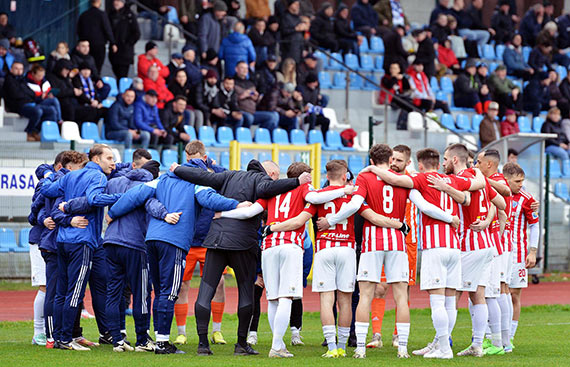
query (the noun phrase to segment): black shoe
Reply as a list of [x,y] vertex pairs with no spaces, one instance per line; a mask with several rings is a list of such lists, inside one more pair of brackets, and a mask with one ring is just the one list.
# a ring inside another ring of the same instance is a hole
[[54,344],[54,349],[69,350],[73,350],[73,349],[70,344],[71,343],[66,343],[58,341],[55,341]]
[[104,335],[99,337],[99,344],[104,345],[104,344],[109,345],[114,345],[111,334],[108,332],[107,331]]
[[325,338],[321,344],[322,347],[328,347],[328,344],[326,339]]
[[235,345],[234,354],[236,356],[256,355],[260,353],[255,350],[248,344],[244,346],[241,345],[236,343]]
[[347,346],[349,347],[353,347],[353,348],[357,347],[357,343],[356,336],[353,336],[351,335],[348,340],[347,342]]
[[158,342],[156,343],[155,354],[185,354],[185,352],[176,348],[174,345],[167,341],[168,342]]
[[213,355],[213,353],[211,349],[210,348],[209,344],[199,343],[197,350],[197,355],[200,356],[206,356]]
[[130,347],[131,343],[127,340],[127,334],[125,333],[121,333],[121,335],[123,339],[124,343],[128,344]]

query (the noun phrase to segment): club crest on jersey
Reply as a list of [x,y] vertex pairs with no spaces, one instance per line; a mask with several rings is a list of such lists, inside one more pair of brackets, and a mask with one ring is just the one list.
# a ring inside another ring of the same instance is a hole
[[538,214],[536,212],[532,212],[532,217],[533,219],[537,219],[538,218]]
[[289,290],[290,293],[294,293],[296,288],[295,286],[291,286]]
[[318,287],[321,288],[324,286],[324,282],[322,280],[320,283],[319,281]]
[[513,200],[512,207],[515,208],[518,206],[518,202],[514,201]]

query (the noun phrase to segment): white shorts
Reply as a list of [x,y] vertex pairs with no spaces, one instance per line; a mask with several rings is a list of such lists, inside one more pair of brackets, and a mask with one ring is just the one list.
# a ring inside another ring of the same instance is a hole
[[500,274],[500,282],[508,284],[510,281],[510,279],[512,264],[511,252],[504,252],[497,258],[499,258]]
[[409,281],[409,266],[407,253],[403,251],[374,251],[361,254],[358,269],[357,280],[376,283],[380,283],[382,274],[382,268],[383,264],[387,283],[403,282],[408,283]]
[[303,292],[303,249],[296,245],[292,244],[284,244],[262,251],[262,269],[266,292],[266,298],[269,300],[275,300],[279,298],[291,298],[298,299],[302,298]]
[[495,256],[492,261],[487,272],[485,288],[485,298],[496,298],[500,296],[500,292],[501,288],[500,289],[501,266],[502,264],[500,256]]
[[334,247],[321,250],[316,253],[314,257],[312,288],[312,292],[326,292],[338,290],[342,292],[352,293],[354,291],[356,276],[356,255],[355,250],[349,247]]
[[459,288],[461,279],[461,251],[458,249],[440,248],[422,249],[421,258],[420,281],[420,290],[426,290],[447,288],[454,289]]
[[460,291],[475,292],[478,286],[486,286],[486,281],[489,276],[488,272],[492,261],[495,249],[491,248],[464,252],[461,253],[461,265],[462,269],[461,276],[461,284]]
[[42,256],[37,244],[29,244],[30,251],[29,249],[31,268],[31,280],[32,286],[46,286],[46,269],[45,262]]
[[524,262],[522,263],[513,263],[511,275],[511,279],[509,285],[510,288],[528,288],[528,268],[527,270]]

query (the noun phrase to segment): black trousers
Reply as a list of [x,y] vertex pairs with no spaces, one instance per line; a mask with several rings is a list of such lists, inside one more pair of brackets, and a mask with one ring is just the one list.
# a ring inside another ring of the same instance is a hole
[[99,74],[101,73],[101,70],[105,60],[106,52],[106,45],[104,44],[91,44],[90,42],[90,55],[92,55],[95,61],[96,66]]
[[130,65],[118,64],[112,64],[112,69],[118,82],[119,80],[119,79],[124,77],[128,77],[128,76]]
[[260,312],[260,306],[261,298],[263,294],[264,288],[254,285],[254,305],[252,318],[251,323],[249,329],[249,331],[257,332],[259,324]]
[[296,299],[292,301],[292,306],[290,318],[290,326],[292,327],[296,327],[296,328],[301,330],[302,326],[303,306],[302,299]]
[[252,318],[254,306],[254,282],[256,274],[256,246],[246,250],[236,251],[212,249],[207,250],[202,278],[197,299],[195,305],[195,311],[197,326],[197,332],[202,340],[207,340],[208,327],[210,319],[211,309],[211,302],[223,272],[226,266],[231,266],[235,273],[238,287],[239,302],[238,300],[238,343],[244,344],[247,337],[248,329]]

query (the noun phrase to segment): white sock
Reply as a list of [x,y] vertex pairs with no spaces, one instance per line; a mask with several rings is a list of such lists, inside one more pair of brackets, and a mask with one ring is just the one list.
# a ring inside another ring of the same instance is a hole
[[473,316],[473,304],[470,298],[468,296],[468,309],[471,316],[472,318]]
[[283,338],[288,327],[290,319],[291,312],[292,300],[288,298],[279,298],[278,302],[278,306],[275,314],[275,318],[273,324],[273,334],[272,349],[277,350],[281,350],[285,348],[285,343],[283,342]]
[[396,327],[398,335],[398,350],[401,352],[406,352],[407,350],[408,339],[410,331],[410,323],[396,323]]
[[252,336],[257,336],[257,332],[255,331],[249,331],[249,335]]
[[336,340],[336,330],[335,325],[324,325],[323,327],[322,325],[323,334],[327,342],[329,352],[330,351],[335,350],[337,349]]
[[449,322],[448,315],[447,311],[445,307],[446,302],[446,297],[443,295],[430,294],[430,300],[431,314],[432,320],[436,334],[436,338],[439,344],[440,349],[445,352],[449,350]]
[[34,307],[33,305],[34,317],[33,319],[34,323],[34,336],[45,333],[44,305],[45,301],[45,293],[39,289],[34,300]]
[[[490,324],[490,319],[489,319],[486,327],[485,334],[485,338],[490,340],[491,338],[491,330],[489,322]],[[491,311],[489,306],[488,304],[489,313],[491,313]],[[491,317],[490,315],[489,318]]]
[[300,335],[300,330],[298,328],[294,327],[290,327],[290,329],[292,336],[296,335]]
[[483,339],[487,323],[488,317],[488,309],[486,304],[477,304],[472,306],[473,312],[472,324],[473,332],[473,340],[472,345],[478,347],[482,346]]
[[445,299],[445,308],[447,313],[448,319],[448,335],[451,336],[456,322],[457,317],[456,298],[455,296],[446,296]]
[[186,325],[179,325],[181,326],[177,326],[178,335],[186,335]]
[[357,349],[361,349],[360,348],[364,349],[366,345],[366,337],[368,332],[369,324],[368,322],[357,322],[359,321],[355,322],[355,332],[357,340]]
[[490,330],[490,338],[494,346],[498,347],[502,347],[501,328],[501,310],[497,298],[488,298],[486,299],[488,310],[488,319],[489,321],[488,326]]
[[338,340],[337,347],[341,349],[346,350],[346,346],[350,333],[350,327],[340,327],[339,325],[338,330]]
[[514,339],[518,326],[518,320],[512,320],[511,325],[510,339]]
[[220,332],[221,330],[221,323],[213,322],[212,325],[212,332]]
[[169,334],[164,335],[162,334],[157,334],[156,337],[156,341],[159,342],[168,342],[169,340]]
[[507,295],[509,311],[509,320],[513,321],[513,311],[514,313],[513,305],[512,296],[509,292]]
[[274,321],[277,310],[278,304],[278,300],[268,300],[268,310],[267,308],[268,314],[268,319],[270,326],[271,331],[273,332],[274,328]]
[[509,316],[510,316],[509,312],[508,299],[507,294],[502,293],[499,298],[499,306],[501,310],[501,329],[502,345],[505,347],[510,345],[510,340],[509,336],[510,332],[510,321]]

